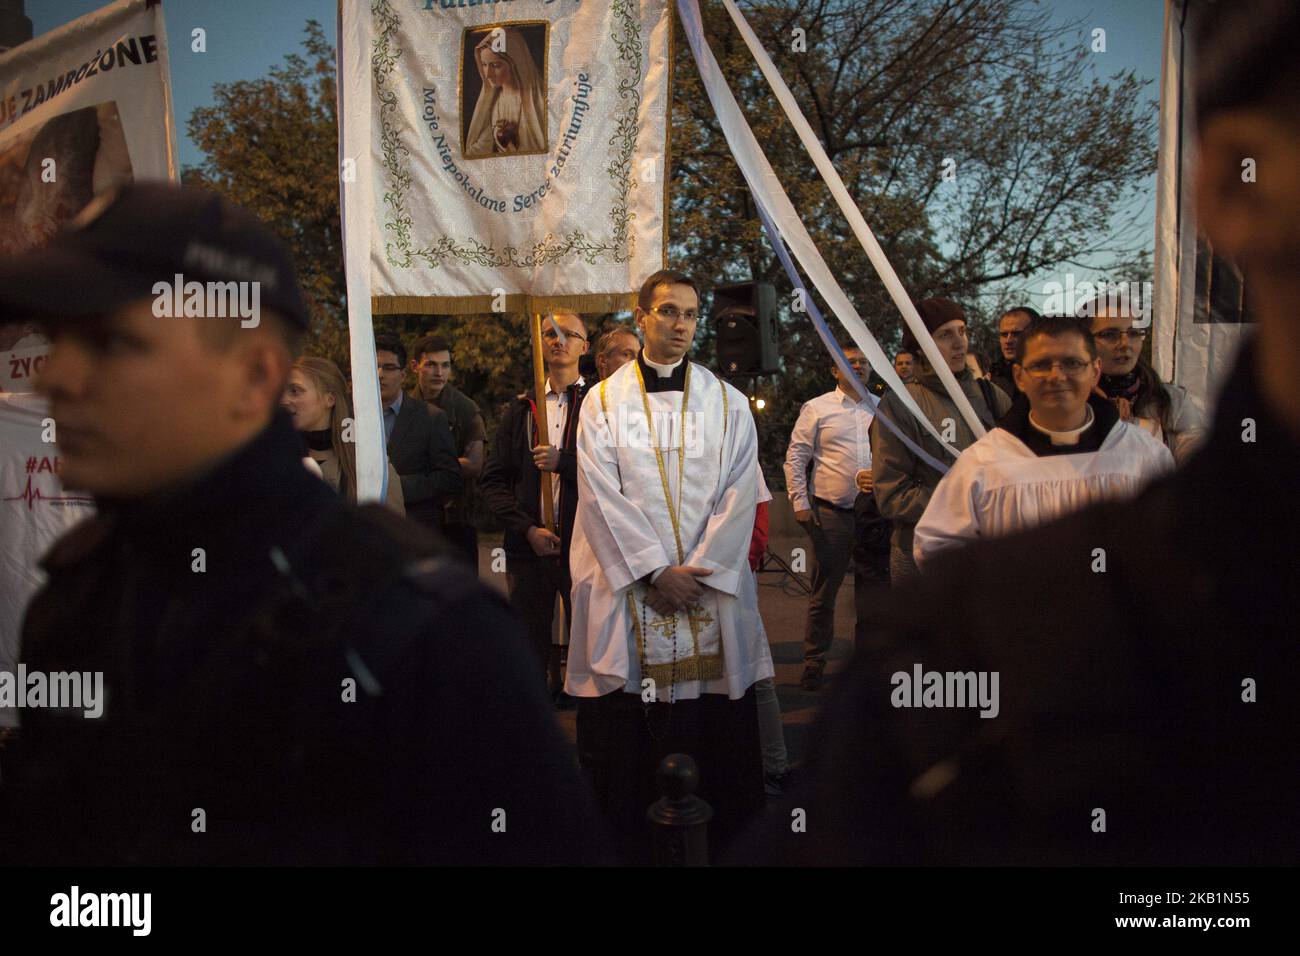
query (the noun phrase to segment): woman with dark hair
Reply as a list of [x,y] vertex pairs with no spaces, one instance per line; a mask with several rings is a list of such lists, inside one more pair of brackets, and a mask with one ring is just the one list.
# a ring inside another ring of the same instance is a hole
[[1162,382],[1153,368],[1140,357],[1148,328],[1134,325],[1133,317],[1126,307],[1108,307],[1103,300],[1097,300],[1090,322],[1103,372],[1096,392],[1116,403],[1123,420],[1138,424],[1168,447],[1180,466],[1200,444],[1205,434],[1204,418],[1182,386]]
[[[282,403],[291,415],[295,428],[303,435],[311,459],[319,466],[323,479],[350,503],[356,503],[357,472],[354,442],[343,439],[344,422],[351,416],[344,377],[336,364],[324,358],[303,356],[294,363]],[[389,463],[386,506],[405,516],[400,479]]]

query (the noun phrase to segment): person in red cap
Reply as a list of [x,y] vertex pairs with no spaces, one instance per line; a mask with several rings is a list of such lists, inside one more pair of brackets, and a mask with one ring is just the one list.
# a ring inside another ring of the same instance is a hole
[[205,190],[138,183],[96,201],[46,248],[0,263],[0,319],[38,318],[53,342],[37,386],[49,399],[66,486],[93,494],[98,513],[61,538],[42,562],[49,581],[28,607],[19,659],[28,674],[91,674],[103,682],[98,711],[27,708],[17,744],[8,748],[0,810],[0,861],[70,865],[166,864],[551,863],[604,860],[593,804],[538,687],[518,621],[429,533],[377,506],[350,506],[302,466],[300,440],[280,402],[308,316],[285,245],[252,214]]
[[[913,531],[943,475],[910,449],[893,430],[874,420],[871,427],[871,459],[873,463],[875,500],[881,515],[893,523],[890,547],[890,582],[895,587],[917,576],[913,555]],[[968,342],[965,313],[959,304],[944,298],[927,298],[916,303],[917,310],[948,366],[985,428],[991,428],[1011,406],[1011,399],[988,379],[976,378],[966,364]],[[915,356],[914,380],[905,387],[935,429],[961,451],[977,439],[909,330],[904,334],[904,349]],[[896,394],[883,397],[877,414],[886,416],[909,438],[938,461],[951,462],[953,457],[919,422]]]

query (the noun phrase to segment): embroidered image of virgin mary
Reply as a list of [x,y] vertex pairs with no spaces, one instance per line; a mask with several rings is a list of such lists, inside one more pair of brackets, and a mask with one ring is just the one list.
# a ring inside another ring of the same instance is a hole
[[471,34],[470,40],[481,37],[472,47],[473,72],[469,63],[462,64],[462,115],[467,112],[475,73],[481,83],[468,125],[462,127],[464,159],[477,159],[547,152],[546,80],[530,47],[530,40],[541,40],[541,50],[545,50],[546,24],[525,26],[497,27],[485,32]]

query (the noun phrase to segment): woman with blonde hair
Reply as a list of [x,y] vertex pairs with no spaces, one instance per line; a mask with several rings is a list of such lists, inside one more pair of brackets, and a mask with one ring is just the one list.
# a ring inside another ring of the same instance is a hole
[[545,152],[547,148],[545,83],[521,31],[515,29],[497,28],[487,32],[474,49],[474,59],[482,84],[465,139],[464,154],[467,159],[484,158],[501,155]]
[[[325,358],[303,356],[294,363],[282,403],[292,416],[294,427],[303,435],[311,458],[320,469],[322,478],[350,503],[356,504],[357,473],[354,443],[343,439],[344,422],[351,416],[345,381],[339,367]],[[400,479],[390,463],[388,467],[388,488],[385,505],[400,514],[405,515]]]

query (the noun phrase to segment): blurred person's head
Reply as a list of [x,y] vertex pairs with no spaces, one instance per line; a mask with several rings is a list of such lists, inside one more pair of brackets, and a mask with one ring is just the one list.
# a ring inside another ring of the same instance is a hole
[[375,336],[375,350],[381,401],[383,406],[391,405],[401,392],[407,364],[407,351],[399,336],[389,333],[382,333]]
[[912,382],[914,373],[914,358],[913,353],[906,351],[900,351],[895,355],[894,362],[894,367],[901,380],[905,383]]
[[640,346],[640,341],[634,329],[628,326],[615,326],[602,334],[596,342],[595,361],[599,377],[603,379],[607,378],[624,365],[635,359]]
[[854,373],[857,380],[857,385],[848,378],[836,363],[832,363],[832,372],[840,390],[851,397],[858,398],[865,389],[865,384],[870,373],[870,366],[862,350],[852,344],[843,349],[844,355]]
[[1050,316],[1036,318],[1030,322],[1019,342],[1012,370],[1016,385],[1027,397],[1033,419],[1044,428],[1056,431],[1068,431],[1080,427],[1086,419],[1085,406],[1101,375],[1100,363],[1092,337],[1081,321],[1070,317]]
[[1007,311],[1000,317],[998,331],[1000,348],[1003,359],[1009,362],[1014,361],[1020,337],[1032,319],[1039,318],[1039,313],[1028,307],[1017,307]]
[[669,270],[662,270],[647,278],[640,290],[634,320],[642,335],[647,359],[661,365],[677,364],[691,348],[699,317],[699,291],[695,280],[686,274]]
[[437,335],[427,335],[416,341],[412,348],[411,369],[417,375],[419,392],[426,399],[437,400],[445,386],[451,382],[453,377],[453,358],[450,343]]
[[349,500],[355,502],[357,486],[354,443],[344,440],[345,423],[351,416],[347,386],[341,370],[331,360],[304,355],[294,362],[282,403],[291,416],[295,428],[304,432],[328,432],[331,449],[337,458]]
[[[204,189],[140,182],[97,197],[43,248],[0,264],[0,322],[20,317],[39,320],[53,344],[34,386],[49,399],[64,486],[109,498],[139,498],[197,477],[265,430],[279,404],[309,314],[299,292],[288,250],[254,215]],[[229,308],[240,295],[255,305],[247,316]]]
[[200,317],[156,319],[149,299],[125,305],[93,323],[50,323],[52,349],[36,380],[36,389],[49,399],[62,465],[63,485],[110,497],[142,497],[196,474],[250,440],[268,425],[288,379],[293,352],[265,312],[257,329],[214,330]]
[[1210,5],[1195,25],[1196,105],[1198,132],[1196,182],[1197,220],[1215,255],[1235,263],[1244,274],[1257,327],[1255,364],[1263,391],[1290,424],[1293,434],[1300,434],[1300,394],[1294,384],[1300,376],[1300,339],[1295,334],[1295,302],[1300,299],[1300,174],[1300,115],[1294,107],[1300,96],[1300,5],[1292,0],[1236,0]]

